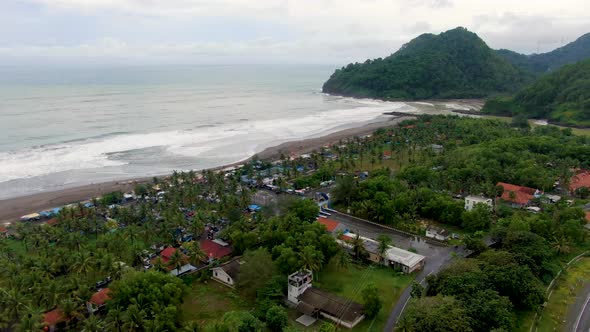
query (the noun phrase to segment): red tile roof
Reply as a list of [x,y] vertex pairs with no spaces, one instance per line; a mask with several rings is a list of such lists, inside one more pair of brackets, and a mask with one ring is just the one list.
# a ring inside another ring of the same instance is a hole
[[335,229],[339,224],[338,222],[330,219],[320,218],[318,218],[317,221],[325,226],[328,232],[333,232]]
[[227,256],[231,254],[232,250],[230,247],[224,247],[210,240],[202,240],[201,239],[200,244],[202,251],[206,253],[208,257],[218,259]]
[[590,223],[590,211],[586,211],[585,216],[585,220],[586,218],[587,223]]
[[98,306],[100,306],[104,305],[107,300],[111,299],[110,295],[109,297],[110,289],[108,288],[104,288],[97,292],[93,294],[93,295],[89,301],[89,302]]
[[57,324],[66,320],[61,310],[57,308],[55,309],[45,313],[44,315],[44,319],[43,321],[46,326],[53,326]]
[[4,227],[0,227],[0,233],[4,233],[8,232],[7,228]]
[[392,152],[388,150],[384,150],[386,151],[383,151],[383,156],[386,157],[390,157],[392,156]]
[[[531,188],[500,182],[496,185],[504,187],[504,191],[501,197],[504,201],[510,202],[523,205],[527,203],[534,198],[534,194],[538,190]],[[511,197],[511,193],[514,193],[514,198]]]
[[54,218],[51,219],[47,221],[47,225],[48,225],[52,226],[57,224],[58,223],[58,219]]
[[586,187],[590,188],[590,171],[585,171],[585,170],[579,172],[570,179],[570,186],[569,184],[570,191],[574,191],[579,188],[582,187]]
[[177,249],[173,247],[169,247],[165,249],[160,253],[160,257],[161,257],[163,262],[167,263],[175,252],[176,252]]

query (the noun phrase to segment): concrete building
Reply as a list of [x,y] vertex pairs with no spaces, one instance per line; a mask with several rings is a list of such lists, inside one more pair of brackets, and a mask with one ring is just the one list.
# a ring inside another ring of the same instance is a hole
[[312,286],[312,272],[308,270],[304,270],[295,272],[289,276],[288,300],[296,305],[297,310],[307,316],[316,319],[322,317],[330,320],[339,325],[349,328],[353,328],[364,319],[364,307],[360,304]]
[[490,198],[485,197],[481,196],[470,196],[472,195],[465,197],[465,210],[470,211],[474,208],[476,204],[484,204],[490,207],[491,209],[493,206],[493,200]]
[[[398,269],[405,273],[411,273],[424,267],[426,257],[403,249],[391,246],[387,249],[382,257],[380,256],[379,247],[379,242],[375,240],[361,236],[360,238],[363,242],[364,247],[368,255],[369,260],[375,263],[393,267]],[[337,239],[337,242],[347,250],[352,251],[353,249],[351,242],[357,235],[352,233],[346,233],[341,239]]]

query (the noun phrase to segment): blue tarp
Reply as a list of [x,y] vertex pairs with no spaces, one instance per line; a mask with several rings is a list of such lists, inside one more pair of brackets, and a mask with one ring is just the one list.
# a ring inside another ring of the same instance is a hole
[[89,208],[94,206],[94,204],[90,202],[88,202],[84,204],[84,207]]
[[257,211],[261,209],[261,207],[257,205],[256,205],[252,204],[254,205],[250,205],[249,204],[248,209],[252,211]]
[[43,211],[39,213],[42,217],[46,217],[47,218],[52,216],[55,214],[51,211]]

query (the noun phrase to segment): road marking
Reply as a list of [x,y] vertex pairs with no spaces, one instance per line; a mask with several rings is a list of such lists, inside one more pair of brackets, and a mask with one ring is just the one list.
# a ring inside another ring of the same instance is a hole
[[586,308],[588,305],[590,301],[590,293],[587,297],[586,301],[579,314],[575,323],[573,331],[575,332],[577,331],[582,317],[584,313]]

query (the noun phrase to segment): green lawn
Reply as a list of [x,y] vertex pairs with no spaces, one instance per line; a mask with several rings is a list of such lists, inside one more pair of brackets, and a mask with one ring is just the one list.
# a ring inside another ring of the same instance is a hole
[[538,332],[559,331],[563,330],[565,326],[564,321],[567,314],[568,305],[574,302],[577,293],[586,281],[590,279],[590,257],[584,257],[574,264],[560,276],[544,310],[539,321],[538,328]]
[[182,308],[182,319],[185,321],[198,321],[201,326],[206,326],[209,322],[214,321],[222,317],[224,313],[229,311],[250,310],[253,306],[249,303],[234,290],[219,283],[209,279],[206,283],[195,281],[190,287],[189,293],[185,296]]
[[[383,307],[378,316],[373,320],[366,320],[362,322],[351,331],[370,331],[381,332],[392,308],[405,288],[410,285],[414,277],[413,275],[399,275],[389,268],[373,266],[369,267],[354,265],[345,270],[340,269],[330,264],[324,269],[314,281],[314,286],[325,289],[339,295],[356,301],[362,304],[362,298],[360,292],[364,287],[370,283],[375,284],[380,291],[381,299],[383,302]],[[307,330],[316,330],[321,323],[317,322]]]

